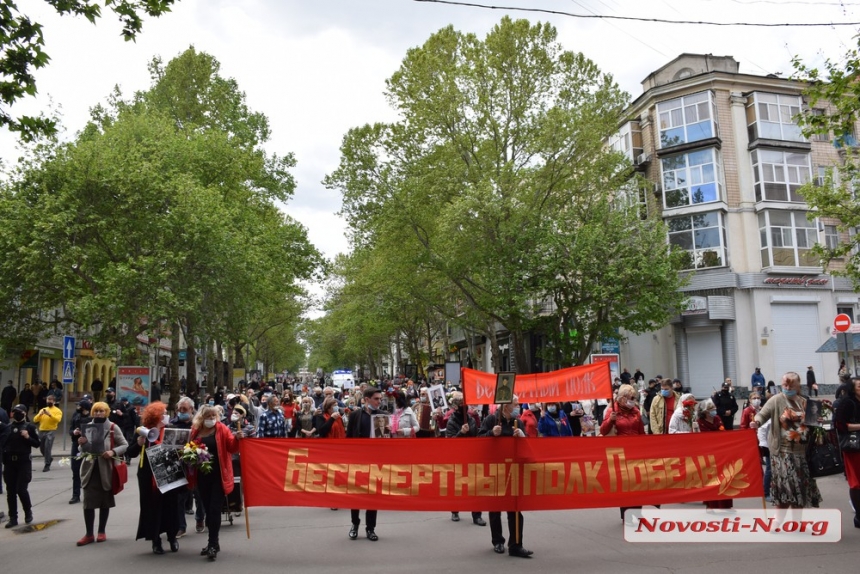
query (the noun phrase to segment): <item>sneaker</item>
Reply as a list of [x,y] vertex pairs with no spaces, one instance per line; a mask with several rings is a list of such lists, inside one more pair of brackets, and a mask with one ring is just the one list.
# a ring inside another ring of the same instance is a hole
[[205,530],[205,526],[203,521],[197,521],[196,524],[196,531],[197,533],[201,533]]

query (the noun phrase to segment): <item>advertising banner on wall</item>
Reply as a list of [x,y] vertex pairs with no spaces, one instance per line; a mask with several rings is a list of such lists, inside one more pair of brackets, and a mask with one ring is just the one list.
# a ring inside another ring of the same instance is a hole
[[121,366],[117,368],[116,385],[116,396],[118,401],[126,397],[130,404],[135,407],[140,411],[150,403],[151,390],[150,369],[147,367],[133,366]]

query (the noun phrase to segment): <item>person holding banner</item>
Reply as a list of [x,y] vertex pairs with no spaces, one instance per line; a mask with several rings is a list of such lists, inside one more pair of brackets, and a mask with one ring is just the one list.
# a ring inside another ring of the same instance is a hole
[[[621,436],[645,435],[644,424],[637,406],[636,398],[638,394],[635,388],[630,385],[622,385],[617,392],[617,398],[610,407],[609,411],[600,427],[600,434],[604,436],[616,435]],[[621,520],[626,520],[625,511],[642,509],[641,505],[633,507],[620,507]]]
[[[346,434],[347,438],[371,438],[372,415],[377,413],[382,399],[382,391],[375,387],[369,386],[363,391],[364,407],[350,415]],[[374,533],[377,520],[377,510],[365,510],[366,526],[366,537],[372,541],[378,541],[378,536]],[[352,526],[348,535],[350,540],[356,540],[358,536],[358,529],[360,525],[360,509],[351,509],[351,520]]]
[[177,509],[185,504],[180,502],[179,487],[163,493],[157,487],[147,449],[161,444],[164,436],[166,406],[163,402],[155,401],[146,406],[142,414],[142,430],[157,430],[154,441],[145,436],[138,435],[127,451],[130,458],[141,457],[137,473],[139,494],[139,517],[136,540],[143,539],[151,541],[153,554],[161,555],[165,553],[162,546],[161,533],[166,533],[171,552],[177,552],[179,548],[177,534],[180,528],[180,523]]
[[[525,437],[519,417],[518,397],[514,395],[511,403],[499,404],[495,413],[487,415],[477,436],[484,437],[512,436],[520,438]],[[527,558],[532,556],[533,552],[524,548],[522,544],[524,521],[522,513],[508,511],[507,516],[509,534],[508,549],[509,556]],[[489,512],[489,521],[493,546],[496,553],[503,554],[505,550],[505,539],[503,535],[501,520],[501,512]]]
[[538,431],[541,437],[572,437],[572,430],[569,423],[568,418],[561,408],[559,403],[545,403],[541,412],[541,416],[538,422]]
[[[475,414],[470,412],[467,406],[462,403],[464,399],[462,392],[454,391],[449,402],[451,409],[446,427],[446,438],[458,438],[477,437],[478,431],[480,424]],[[482,517],[482,513],[473,511],[471,515],[474,524],[480,526],[486,526],[486,522]],[[457,523],[460,519],[459,512],[453,511],[451,514],[451,520]]]
[[[80,467],[80,473],[83,496],[83,510],[85,522],[86,534],[77,542],[77,546],[83,546],[95,542],[106,542],[106,526],[111,508],[115,507],[115,499],[112,489],[113,469],[114,459],[122,456],[129,446],[119,427],[108,420],[110,408],[106,402],[96,402],[91,409],[91,423],[82,426],[83,432],[77,439],[81,453],[85,454]],[[98,537],[94,537],[95,509],[99,509]],[[89,441],[87,436],[92,437],[96,440]]]

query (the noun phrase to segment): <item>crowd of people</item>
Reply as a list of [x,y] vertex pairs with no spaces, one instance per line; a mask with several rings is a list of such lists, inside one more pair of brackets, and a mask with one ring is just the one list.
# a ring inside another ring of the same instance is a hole
[[[310,388],[284,381],[277,384],[240,385],[235,393],[221,388],[197,401],[185,395],[171,408],[159,401],[149,404],[138,417],[136,409],[116,399],[113,387],[108,387],[103,402],[86,395],[78,404],[68,431],[72,438],[72,504],[83,502],[85,534],[77,543],[79,547],[105,540],[109,511],[116,503],[110,487],[113,461],[139,458],[138,481],[140,516],[136,538],[150,541],[153,554],[165,554],[161,537],[164,533],[171,552],[179,551],[179,541],[186,533],[186,517],[194,514],[197,532],[208,530],[208,542],[200,554],[214,561],[220,549],[219,532],[225,500],[232,500],[229,512],[241,509],[242,502],[233,477],[239,477],[238,440],[258,438],[336,439],[387,436],[404,439],[430,437],[464,438],[617,436],[732,431],[739,407],[729,378],[713,396],[699,401],[676,379],[646,379],[638,372],[616,381],[612,398],[607,401],[579,401],[519,404],[515,395],[511,403],[478,406],[465,404],[462,391],[446,382],[446,408],[430,401],[427,381],[395,380],[364,382],[352,389],[317,386]],[[764,495],[779,508],[817,507],[823,498],[804,458],[810,430],[803,423],[808,397],[801,395],[801,376],[790,372],[783,375],[778,393],[754,377],[753,391],[741,412],[740,429],[756,429],[764,466]],[[27,487],[32,475],[31,449],[42,448],[46,470],[51,469],[50,447],[59,417],[52,409],[53,396],[48,394],[45,405],[29,421],[30,406],[20,403],[11,407],[12,421],[3,421],[4,409],[0,408],[0,441],[9,515],[6,528],[17,526],[19,500],[26,524],[34,520]],[[212,471],[191,473],[189,484],[162,492],[156,485],[146,451],[162,443],[166,428],[190,429],[190,438],[206,446]],[[534,554],[523,546],[523,514],[507,512],[508,538],[504,536],[500,512],[490,512],[486,522],[481,512],[471,512],[474,525],[489,526],[493,551],[526,558]],[[860,378],[845,378],[834,405],[834,425],[840,434],[860,431]],[[860,452],[844,452],[843,457],[852,505],[860,512]],[[365,537],[376,542],[377,511],[368,508],[364,514]],[[361,510],[352,509],[348,539],[357,540],[361,523]],[[731,508],[731,500],[704,501],[709,510]],[[376,414],[388,414],[384,428],[375,429]],[[100,428],[96,441],[89,440],[83,428]],[[458,510],[451,510],[451,521],[460,521]],[[95,523],[95,509],[99,510],[98,528]],[[860,518],[855,514],[854,523],[860,529]]]

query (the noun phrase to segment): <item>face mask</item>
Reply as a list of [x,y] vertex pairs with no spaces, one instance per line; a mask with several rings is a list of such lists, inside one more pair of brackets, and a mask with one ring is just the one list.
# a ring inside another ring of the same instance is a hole
[[792,397],[796,395],[796,390],[792,389],[787,389],[783,388],[782,391],[785,396]]
[[547,409],[548,413],[553,414],[555,414],[557,411],[557,407],[554,405],[547,407]]
[[630,409],[634,408],[636,406],[636,402],[632,400],[628,400],[627,403],[627,407]]
[[204,422],[205,427],[208,428],[212,428],[215,426],[217,421],[213,419],[206,419]]
[[709,410],[709,414],[711,417],[715,417],[717,414],[717,410],[715,409],[711,409],[713,410]]
[[98,424],[102,424],[106,421],[106,417],[93,417],[93,423]]
[[754,407],[756,407],[760,406],[761,402],[760,400],[756,399],[755,399],[751,401],[751,405]]
[[512,409],[510,417],[518,417],[520,414],[520,407],[518,406],[516,406]]
[[13,413],[13,418],[17,421],[19,422],[24,420],[24,413],[22,413],[18,411],[17,411]]
[[683,389],[679,386],[675,386],[677,387],[673,387],[674,391],[679,392]]
[[239,422],[241,419],[241,415],[237,414],[239,413],[234,413],[231,417],[231,421],[234,422]]
[[420,398],[420,402],[425,403],[429,402],[429,398],[427,396],[423,396]]
[[190,418],[190,413],[184,412],[179,412],[177,416],[178,420],[183,421],[188,421]]
[[662,389],[660,392],[663,397],[667,397],[671,396],[672,393],[673,392],[667,389]]
[[214,406],[214,400],[209,400],[208,403],[209,406]]

